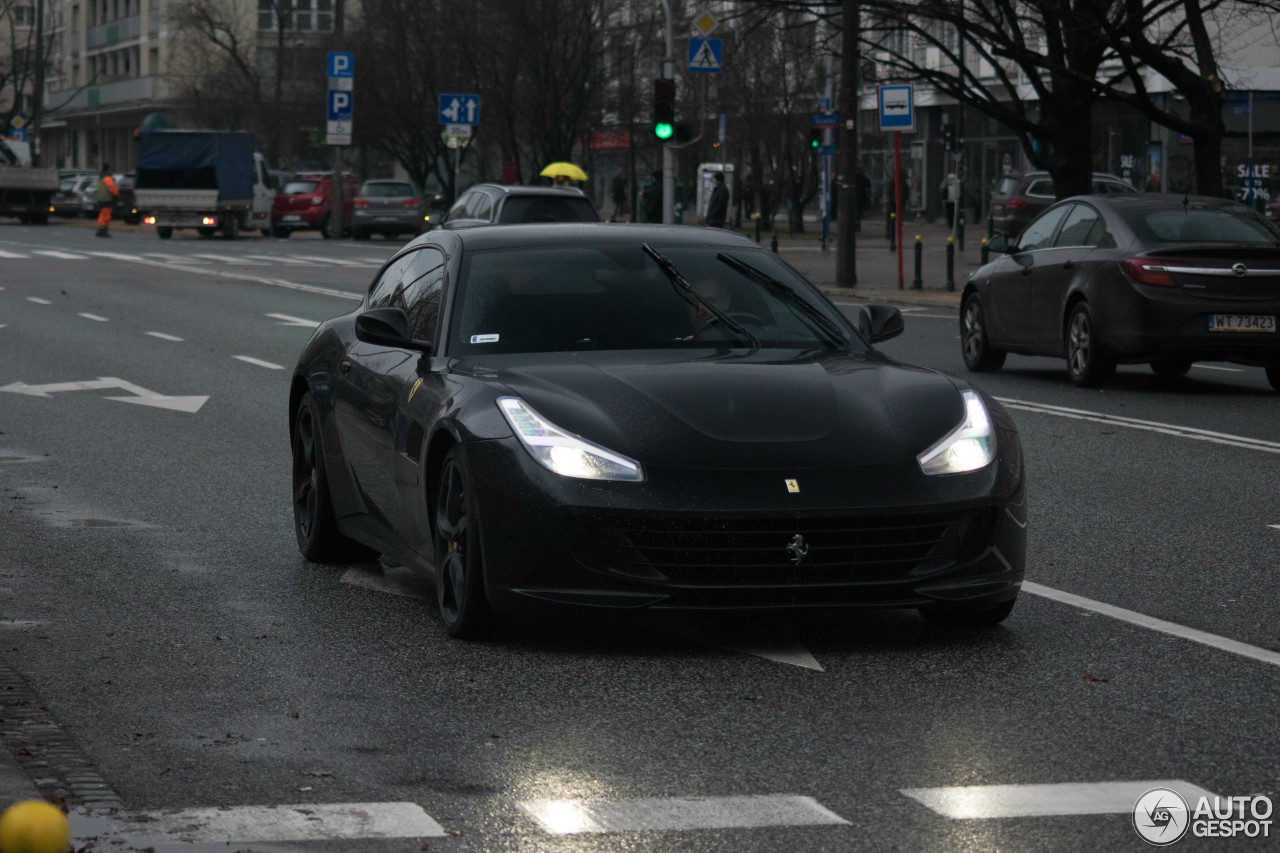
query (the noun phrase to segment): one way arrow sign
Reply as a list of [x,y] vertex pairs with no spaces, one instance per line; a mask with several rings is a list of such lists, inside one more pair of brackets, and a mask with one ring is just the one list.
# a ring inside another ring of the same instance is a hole
[[117,389],[127,391],[136,396],[115,396],[105,398],[119,401],[189,413],[196,413],[208,399],[208,396],[170,396],[162,395],[115,377],[103,377],[95,380],[38,385],[28,385],[22,382],[17,382],[1,387],[0,391],[43,397],[47,397],[53,392]]

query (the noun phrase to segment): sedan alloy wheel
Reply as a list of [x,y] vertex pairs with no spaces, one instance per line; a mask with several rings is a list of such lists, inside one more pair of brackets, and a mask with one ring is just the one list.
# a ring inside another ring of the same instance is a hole
[[1072,309],[1067,326],[1067,354],[1069,379],[1075,384],[1082,387],[1091,387],[1103,383],[1115,373],[1116,362],[1102,348],[1095,334],[1092,316],[1087,304],[1081,302]]
[[967,367],[976,372],[986,372],[999,370],[1004,364],[1006,353],[992,348],[987,337],[986,325],[979,297],[975,293],[964,304],[961,321],[962,353]]

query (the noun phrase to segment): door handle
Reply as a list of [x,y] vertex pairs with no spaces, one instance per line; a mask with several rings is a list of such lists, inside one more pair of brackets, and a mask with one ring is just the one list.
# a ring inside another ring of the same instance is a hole
[[343,374],[348,374],[352,367],[352,361],[343,361],[340,365],[340,372]]

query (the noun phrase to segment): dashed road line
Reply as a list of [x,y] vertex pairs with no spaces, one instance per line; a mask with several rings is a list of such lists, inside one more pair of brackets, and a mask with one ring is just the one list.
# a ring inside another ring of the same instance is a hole
[[1143,794],[1155,788],[1167,788],[1178,792],[1189,802],[1197,802],[1199,797],[1215,797],[1211,792],[1183,780],[1148,780],[1116,782],[971,786],[910,789],[900,789],[901,793],[943,816],[954,819],[979,819],[1114,814],[1132,814],[1135,804]]
[[108,318],[95,314],[84,312],[82,312],[77,315],[83,318],[99,322],[109,322]]
[[179,337],[164,333],[153,331],[148,331],[143,334],[164,340],[175,342],[184,342],[186,339]]
[[0,249],[0,258],[9,259],[28,259],[27,255],[9,252]]
[[521,801],[518,807],[549,832],[557,835],[630,831],[684,830],[787,826],[848,825],[848,821],[821,805],[811,797],[788,795],[759,795],[754,796],[667,798],[603,801],[564,800]]
[[315,264],[310,260],[299,259],[291,257],[268,255],[252,255],[246,254],[244,257],[248,258],[261,259],[273,262],[279,262],[287,265],[300,266],[314,266]]
[[1172,424],[1111,415],[1103,413],[1024,401],[1012,398],[995,397],[1005,406],[1017,410],[1089,421],[1168,435],[1272,453],[1280,453],[1280,443]]
[[89,259],[87,255],[81,254],[76,254],[55,250],[32,250],[34,254],[45,256],[57,259],[74,260],[85,260]]
[[[211,254],[194,254],[190,257],[207,259],[213,261],[231,265],[252,266],[263,266],[262,262],[254,260],[246,260],[242,258]],[[255,256],[243,256],[246,258],[251,258]]]
[[200,265],[205,265],[209,263],[208,261],[187,256],[158,253],[141,253],[138,260],[153,259],[158,259],[166,264],[173,263],[182,263]]
[[319,258],[299,256],[294,255],[289,257],[299,260],[310,262],[318,262],[329,263],[341,266],[361,268],[372,268],[380,266],[384,262],[375,263],[368,263],[355,260],[348,260],[332,258]]
[[1275,666],[1280,666],[1280,653],[1122,608],[1024,580],[1021,591],[1056,601],[1078,609],[1100,614],[1144,628],[1188,640],[1233,654]]
[[321,322],[277,313],[269,313],[264,316],[284,321],[276,325],[295,326],[313,328],[318,327]]
[[271,369],[284,369],[285,366],[243,355],[233,355],[232,358],[251,364]]
[[49,300],[38,297],[27,297],[27,301],[30,301],[34,303],[44,305],[49,305],[53,303]]

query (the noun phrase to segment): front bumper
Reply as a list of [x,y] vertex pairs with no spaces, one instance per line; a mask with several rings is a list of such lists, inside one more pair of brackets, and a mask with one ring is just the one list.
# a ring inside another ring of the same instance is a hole
[[[978,473],[932,478],[898,465],[856,469],[705,471],[651,471],[645,484],[601,483],[564,478],[542,469],[514,439],[470,443],[467,447],[484,547],[486,590],[495,608],[508,612],[569,605],[602,607],[711,610],[857,606],[913,608],[943,603],[989,606],[1016,597],[1025,571],[1026,505],[1017,435],[1004,437],[1002,458]],[[788,477],[800,481],[800,494],[788,494],[783,484]]]

